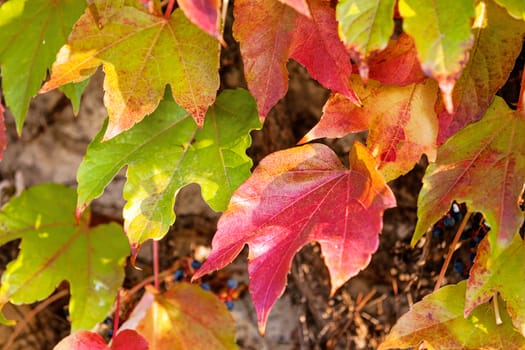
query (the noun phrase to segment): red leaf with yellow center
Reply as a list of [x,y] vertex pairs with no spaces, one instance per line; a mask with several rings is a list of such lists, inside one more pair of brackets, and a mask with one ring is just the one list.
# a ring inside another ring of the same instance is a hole
[[283,293],[293,257],[306,243],[315,241],[320,244],[331,278],[331,290],[332,294],[350,278],[368,265],[372,254],[378,247],[378,235],[382,228],[382,214],[385,209],[395,206],[395,197],[376,168],[376,162],[366,147],[357,142],[350,154],[350,169],[345,168],[331,149],[322,144],[311,144],[274,153],[263,159],[250,178],[235,192],[226,211],[220,219],[212,244],[212,251],[208,259],[193,278],[198,278],[231,262],[241,251],[246,243],[250,248],[249,262],[250,290],[258,316],[259,328],[263,331],[271,308],[279,296]]

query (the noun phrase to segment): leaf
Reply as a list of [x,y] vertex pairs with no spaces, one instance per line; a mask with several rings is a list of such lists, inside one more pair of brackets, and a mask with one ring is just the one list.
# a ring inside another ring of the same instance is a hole
[[307,0],[278,0],[284,4],[286,4],[294,9],[299,13],[311,19],[311,15],[309,7],[308,2]]
[[44,299],[64,280],[69,281],[71,292],[69,307],[73,330],[90,329],[106,315],[111,308],[117,292],[123,281],[125,259],[129,252],[129,246],[123,233],[122,227],[114,223],[92,227],[88,226],[89,212],[85,213],[77,225],[75,218],[75,191],[60,185],[46,184],[30,188],[4,206],[0,212],[0,245],[21,237],[20,253],[15,261],[10,262],[2,277],[0,289],[0,308],[8,302],[16,304],[30,303]]
[[458,284],[445,286],[412,306],[411,310],[400,318],[392,329],[384,342],[379,346],[379,350],[416,347],[423,343],[426,348],[438,350],[457,349],[525,349],[525,339],[519,333],[514,331],[512,324],[506,312],[502,312],[503,325],[496,325],[494,311],[490,304],[481,305],[467,318],[463,317],[464,298],[466,282],[462,281]]
[[401,33],[396,39],[389,40],[388,46],[376,55],[369,59],[368,65],[369,67],[369,78],[379,81],[383,84],[404,86],[415,83],[420,83],[427,79],[426,75],[422,72],[417,56],[417,52],[412,38],[405,33]]
[[506,82],[520,52],[525,32],[525,22],[511,19],[505,10],[489,1],[479,3],[477,7],[477,16],[473,26],[474,36],[474,44],[470,52],[470,58],[461,76],[455,86],[452,97],[455,108],[454,113],[450,114],[441,105],[439,113],[439,126],[438,143],[440,144],[469,123],[480,119],[492,101],[496,93]]
[[438,81],[447,110],[451,113],[453,112],[452,93],[455,84],[468,60],[468,54],[473,42],[473,36],[471,32],[471,22],[475,14],[475,8],[472,0],[443,0],[439,1],[427,0],[400,0],[398,6],[403,19],[403,27],[406,33],[414,38],[419,58],[424,72]]
[[73,25],[86,7],[85,2],[76,0],[58,0],[54,1],[44,0],[11,0],[0,5],[0,64],[2,72],[2,83],[6,104],[10,109],[16,122],[18,132],[21,133],[23,123],[29,107],[30,100],[37,92],[46,76],[47,69],[51,66],[60,47],[65,43]]
[[162,238],[175,219],[173,209],[176,193],[183,187],[191,183],[198,183],[201,187],[203,197],[214,210],[221,211],[225,208],[234,190],[249,176],[252,163],[245,153],[251,142],[249,132],[260,126],[254,100],[245,90],[225,90],[207,113],[203,129],[198,128],[189,115],[171,100],[163,101],[155,113],[130,130],[108,141],[101,143],[103,130],[92,142],[78,171],[78,208],[83,209],[95,198],[101,195],[103,190],[120,169],[127,165],[127,181],[124,187],[124,197],[127,201],[124,211],[125,229],[130,242],[134,245],[139,244],[151,238],[156,239]]
[[525,20],[525,3],[524,3],[520,0],[495,0],[495,2],[501,6],[505,7],[509,13],[511,15],[517,19]]
[[351,82],[362,101],[365,107],[359,108],[341,95],[332,95],[324,106],[322,117],[317,125],[304,136],[300,143],[323,137],[341,137],[351,132],[357,132],[369,129],[367,144],[378,164],[379,169],[387,181],[392,180],[412,169],[424,152],[431,161],[435,159],[436,152],[437,120],[434,110],[434,103],[436,98],[437,86],[432,80],[428,79],[423,83],[410,85],[403,87],[382,85],[370,80],[366,88],[354,75]]
[[251,93],[255,97],[260,115],[265,117],[271,108],[285,95],[288,87],[288,76],[285,64],[289,58],[293,58],[307,68],[310,75],[324,86],[344,95],[358,104],[359,100],[353,91],[348,80],[352,70],[349,56],[338,36],[334,10],[327,1],[317,0],[309,0],[311,19],[297,13],[289,7],[275,0],[240,0],[235,3],[234,11],[235,21],[233,27],[234,36],[240,43],[240,48],[243,60],[246,79]]
[[3,153],[5,150],[7,146],[7,138],[5,122],[5,110],[3,106],[0,101],[0,161],[3,157]]
[[239,187],[219,221],[218,230],[213,239],[211,252],[208,259],[192,278],[195,279],[227,265],[238,255],[246,244],[250,246],[249,262],[250,290],[258,316],[259,329],[263,332],[269,312],[278,297],[283,293],[293,256],[308,242],[317,241],[320,245],[331,276],[331,294],[350,278],[368,265],[371,255],[378,247],[378,235],[382,228],[382,214],[385,209],[395,206],[395,198],[376,168],[376,162],[365,146],[356,143],[350,154],[351,170],[345,168],[331,149],[321,144],[311,144],[274,153],[262,160],[251,176]]
[[342,0],[337,5],[336,10],[339,32],[340,37],[350,51],[352,59],[357,63],[361,77],[365,83],[368,81],[368,60],[380,51],[385,49],[394,30],[394,22],[393,18],[394,12],[395,0],[380,0],[376,1],[362,0]]
[[[104,139],[108,139],[128,129],[155,110],[164,94],[166,84],[170,84],[174,99],[195,118],[198,125],[202,125],[207,108],[214,102],[219,82],[217,70],[219,66],[219,43],[188,21],[181,10],[174,11],[168,21],[161,17],[155,16],[130,6],[108,7],[99,6],[100,17],[109,17],[108,22],[101,28],[88,9],[75,25],[66,45],[62,47],[53,66],[51,78],[40,91],[45,92],[71,82],[79,82],[92,75],[99,65],[103,65],[106,76],[104,82],[104,103],[108,110],[110,118]],[[118,0],[108,0],[109,5]]]
[[436,162],[428,167],[423,180],[423,186],[418,197],[418,220],[412,242],[413,246],[430,226],[437,221],[448,211],[453,200],[466,203],[470,211],[482,211],[498,240],[491,243],[504,247],[510,243],[523,222],[524,216],[518,205],[525,178],[525,139],[521,136],[525,134],[525,119],[518,113],[509,109],[506,104],[500,97],[496,97],[481,120],[466,127],[454,135],[439,147]]
[[220,24],[220,0],[178,0],[177,3],[188,19],[200,28],[216,39],[222,42],[222,34],[219,30]]
[[72,83],[63,85],[60,89],[66,96],[71,102],[73,109],[74,115],[78,115],[80,108],[80,104],[82,95],[85,89],[89,82],[89,80],[85,80],[78,83]]
[[164,293],[158,293],[152,287],[148,289],[128,320],[122,327],[127,328],[135,328],[139,334],[145,337],[153,349],[210,349],[217,350],[236,349],[234,320],[230,312],[226,308],[223,302],[215,295],[208,291],[203,290],[200,286],[187,283],[179,283]]
[[148,350],[149,348],[147,341],[143,337],[133,330],[126,329],[118,333],[113,340],[111,346],[107,346],[103,338],[97,333],[86,331],[78,331],[61,340],[54,348],[54,350]]
[[479,305],[487,301],[499,292],[500,296],[505,300],[508,312],[516,329],[525,335],[525,311],[523,308],[523,303],[525,299],[525,287],[522,282],[525,278],[525,246],[523,241],[518,234],[515,234],[511,243],[507,248],[502,250],[496,249],[491,249],[489,242],[486,238],[478,246],[476,258],[470,272],[470,276],[467,283],[467,287],[464,313],[466,317]]

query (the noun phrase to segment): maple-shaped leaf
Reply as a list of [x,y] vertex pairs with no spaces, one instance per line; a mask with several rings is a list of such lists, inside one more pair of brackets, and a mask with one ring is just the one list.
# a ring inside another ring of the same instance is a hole
[[[214,102],[219,82],[218,76],[219,58],[219,43],[188,20],[180,9],[174,10],[169,20],[153,15],[130,6],[99,6],[98,10],[101,17],[109,17],[101,29],[89,9],[84,13],[75,25],[66,45],[62,47],[53,66],[51,78],[42,88],[42,93],[72,82],[79,82],[92,75],[98,66],[103,65],[106,76],[104,80],[104,102],[109,114],[109,123],[105,136],[106,140],[129,128],[155,110],[163,96],[166,85],[170,84],[173,96],[179,105],[186,109],[195,119],[198,125],[202,125],[206,110]],[[110,5],[119,0],[107,0]]]
[[384,84],[396,85],[403,86],[415,83],[421,83],[427,78],[421,69],[413,39],[405,33],[401,33],[396,39],[389,40],[387,47],[382,51],[368,60],[369,78],[376,80]]
[[0,160],[2,159],[4,150],[7,146],[7,137],[5,123],[5,110],[2,104],[0,102]]
[[86,87],[89,82],[89,78],[83,81],[78,83],[70,83],[62,86],[60,89],[66,96],[70,101],[72,105],[74,116],[78,115],[80,108],[80,104],[82,95]]
[[286,4],[294,9],[299,13],[311,19],[311,15],[309,7],[308,2],[307,0],[278,0],[280,1],[284,4]]
[[[379,350],[406,348],[416,348],[423,343],[426,348],[435,350],[456,349],[507,349],[511,350],[525,349],[525,338],[513,329],[511,321],[505,311],[501,312],[502,324],[496,324],[495,311],[490,304],[484,304],[475,309],[469,317],[465,318],[463,313],[466,282],[463,281],[455,285],[448,285],[431,294],[412,306],[410,310],[398,320],[383,343],[379,346]],[[499,305],[505,305],[502,301]]]
[[238,348],[235,342],[235,334],[234,319],[221,300],[211,292],[203,290],[200,286],[188,283],[182,282],[163,293],[156,292],[153,288],[147,288],[145,293],[128,320],[121,327],[134,329],[146,339],[150,345],[151,349],[200,349],[229,350]]
[[351,132],[357,132],[370,129],[366,143],[379,164],[379,169],[388,181],[392,180],[412,169],[424,152],[430,160],[434,160],[436,152],[436,140],[438,128],[437,119],[434,109],[434,104],[437,94],[437,85],[429,78],[424,83],[407,85],[403,87],[382,85],[372,79],[365,87],[354,74],[352,78],[352,83],[364,106],[360,108],[341,95],[332,95],[324,106],[322,117],[317,125],[302,138],[300,144],[317,138],[328,137],[332,138],[341,137]]
[[75,218],[75,191],[60,185],[46,184],[32,187],[9,201],[0,212],[0,245],[16,239],[22,239],[19,256],[10,263],[2,276],[0,288],[0,308],[8,302],[16,304],[30,303],[47,298],[64,279],[69,282],[71,293],[69,308],[73,330],[90,329],[106,315],[111,308],[117,292],[124,279],[124,266],[126,257],[129,253],[129,246],[121,226],[113,223],[89,228],[89,211],[77,222]]
[[398,7],[403,20],[403,29],[414,38],[415,44],[418,52],[418,56],[424,72],[438,81],[447,110],[453,113],[452,92],[455,84],[468,60],[469,50],[473,43],[473,36],[471,32],[471,26],[475,13],[474,2],[470,0],[442,0],[438,1],[428,0],[399,0]]
[[504,9],[496,5],[491,1],[478,3],[476,10],[477,14],[473,27],[474,43],[470,53],[470,58],[460,78],[456,83],[452,97],[455,108],[454,114],[448,113],[442,105],[440,105],[438,143],[440,144],[469,123],[478,120],[482,116],[497,92],[506,82],[513,68],[516,59],[520,52],[525,32],[525,22],[511,18]]
[[523,1],[519,0],[495,0],[496,3],[506,8],[509,14],[516,18],[517,19],[525,20],[525,4]]
[[353,60],[357,63],[361,77],[366,83],[369,75],[368,59],[382,50],[385,49],[394,30],[394,22],[393,18],[394,12],[395,0],[381,0],[377,1],[361,0],[343,0],[338,2],[336,9],[337,19],[339,26],[339,35],[342,40],[350,52]]
[[128,201],[124,209],[125,229],[131,244],[139,244],[150,238],[161,239],[175,219],[173,209],[176,193],[187,184],[198,183],[201,187],[203,197],[214,210],[220,211],[224,210],[234,190],[249,176],[252,162],[245,152],[251,142],[249,132],[260,126],[254,100],[245,90],[225,90],[208,111],[203,129],[197,127],[191,116],[170,99],[163,100],[156,112],[133,128],[108,141],[101,143],[103,131],[92,141],[80,166],[78,173],[78,206],[81,210],[92,200],[102,194],[103,190],[120,169],[127,165],[127,181],[124,187],[124,198]]
[[258,316],[259,328],[263,332],[270,309],[284,290],[293,256],[308,242],[316,241],[320,244],[331,278],[331,290],[332,294],[350,278],[368,265],[371,255],[378,247],[378,236],[382,228],[382,214],[385,209],[395,206],[395,198],[376,167],[376,162],[366,147],[356,142],[350,153],[350,169],[345,168],[331,149],[323,144],[311,144],[274,153],[263,159],[250,177],[239,187],[219,221],[218,230],[213,239],[211,252],[208,259],[196,273],[194,279],[228,264],[238,255],[247,243],[250,248],[249,260],[250,290]]
[[523,222],[524,216],[519,207],[518,201],[522,193],[525,177],[525,118],[519,113],[510,109],[500,97],[496,97],[481,120],[469,125],[454,135],[439,147],[436,162],[429,166],[423,179],[423,185],[418,197],[418,220],[412,240],[412,244],[416,243],[431,225],[438,221],[449,209],[453,201],[466,202],[469,210],[483,212],[497,238],[497,244],[504,246],[509,244]]
[[11,0],[0,5],[0,65],[2,72],[2,83],[6,104],[12,112],[17,125],[17,131],[21,132],[24,120],[28,110],[31,98],[36,94],[46,76],[47,70],[53,62],[57,52],[66,41],[73,25],[86,7],[85,2],[76,0],[58,0],[54,1],[44,0]]
[[478,305],[486,302],[497,293],[505,300],[507,308],[515,328],[525,335],[525,311],[523,307],[525,300],[525,286],[523,282],[525,279],[525,244],[519,235],[515,234],[513,239],[510,245],[504,249],[491,248],[487,238],[482,241],[478,247],[474,264],[471,269],[468,281],[465,302],[465,317],[469,315]]
[[61,340],[54,348],[54,350],[148,350],[149,348],[148,342],[139,334],[135,330],[126,329],[119,332],[112,341],[111,346],[107,346],[103,338],[97,333],[86,331],[78,331]]
[[234,13],[236,19],[233,26],[234,37],[240,42],[240,48],[244,64],[244,70],[248,86],[257,103],[260,116],[266,116],[271,108],[285,95],[288,85],[288,75],[285,64],[290,57],[306,67],[311,76],[327,88],[340,93],[358,104],[358,99],[351,87],[348,79],[352,70],[350,58],[338,36],[334,9],[330,5],[330,1],[316,0],[308,0],[311,18],[301,15],[288,6],[274,0],[241,0],[235,2]]
[[220,30],[220,8],[221,2],[218,0],[178,0],[177,3],[189,20],[213,37],[222,42],[222,34]]

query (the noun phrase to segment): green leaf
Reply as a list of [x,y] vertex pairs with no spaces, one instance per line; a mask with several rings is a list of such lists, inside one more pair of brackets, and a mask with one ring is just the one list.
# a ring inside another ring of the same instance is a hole
[[0,308],[8,302],[17,304],[30,303],[46,298],[65,279],[70,283],[71,297],[69,307],[73,330],[90,329],[106,315],[111,308],[117,292],[123,281],[125,259],[129,252],[129,247],[121,226],[113,223],[92,228],[88,226],[89,214],[88,210],[77,224],[75,217],[75,191],[57,184],[45,184],[32,187],[10,201],[0,212],[0,245],[15,239],[22,239],[19,256],[9,264],[2,277],[0,289]]
[[447,110],[452,113],[453,109],[452,100],[452,92],[455,84],[468,60],[468,52],[473,43],[473,36],[471,32],[471,23],[475,13],[474,1],[470,0],[399,0],[399,10],[403,18],[403,29],[414,38],[419,58],[424,72],[437,80],[442,91]]
[[523,306],[525,303],[525,271],[525,244],[518,234],[516,234],[511,244],[505,250],[490,249],[490,245],[488,239],[484,239],[478,247],[474,264],[471,270],[467,285],[465,311],[465,316],[468,316],[478,305],[487,301],[497,293],[499,292],[502,298],[506,301],[507,309],[512,319],[514,326],[525,336],[525,310]]
[[525,118],[520,114],[510,109],[500,97],[496,97],[481,120],[466,127],[455,134],[442,145],[438,149],[436,162],[429,166],[423,179],[423,186],[418,197],[418,220],[412,240],[413,245],[421,238],[428,228],[446,214],[454,200],[466,203],[470,211],[480,211],[484,213],[497,239],[496,246],[504,247],[510,243],[523,222],[524,216],[518,204],[525,178]]
[[509,13],[509,14],[518,19],[525,20],[525,2],[522,0],[495,0],[496,3],[506,8]]
[[221,211],[225,208],[234,190],[249,176],[252,163],[244,152],[251,142],[249,131],[260,127],[255,101],[245,90],[224,91],[218,98],[216,102],[207,112],[204,127],[200,129],[186,112],[171,100],[162,101],[156,112],[128,131],[108,141],[101,143],[103,130],[92,142],[78,171],[78,207],[82,209],[92,200],[100,195],[105,187],[123,166],[128,165],[127,174],[127,182],[124,188],[124,198],[128,201],[124,209],[125,227],[128,237],[132,243],[139,244],[150,238],[159,239],[164,235],[175,219],[173,208],[176,193],[187,184],[194,183],[200,184],[203,197],[214,210]]
[[[379,346],[379,350],[416,347],[423,343],[428,349],[440,350],[451,349],[525,349],[525,338],[513,329],[512,324],[506,312],[501,312],[503,324],[497,325],[495,319],[495,312],[491,304],[484,304],[474,310],[468,318],[464,318],[463,313],[466,282],[462,281],[456,285],[448,285],[431,294],[412,306],[411,310],[400,318],[392,329],[384,342]],[[505,305],[502,301],[499,305]]]
[[336,12],[340,37],[350,51],[353,59],[358,65],[361,76],[366,81],[368,77],[368,66],[367,62],[369,58],[379,51],[385,49],[392,34],[394,29],[394,23],[393,19],[395,0],[380,0],[376,1],[362,0],[341,0],[336,7]]
[[30,100],[37,92],[46,76],[47,70],[55,59],[57,52],[66,41],[73,25],[86,7],[85,1],[71,0],[57,0],[53,1],[45,0],[11,0],[4,3],[0,8],[0,64],[2,71],[2,82],[6,103],[13,114],[17,125],[17,131],[21,132],[24,120],[29,107]]
[[85,88],[89,82],[89,78],[83,81],[78,83],[72,83],[63,85],[60,89],[66,96],[70,101],[72,105],[74,114],[78,115],[80,107],[81,98]]

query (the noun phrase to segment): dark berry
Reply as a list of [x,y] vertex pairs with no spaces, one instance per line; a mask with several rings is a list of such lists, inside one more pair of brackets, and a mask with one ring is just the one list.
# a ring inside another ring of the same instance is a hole
[[229,300],[228,300],[224,302],[226,303],[225,304],[228,310],[231,311],[234,309],[234,305],[233,301]]
[[441,228],[437,227],[433,227],[432,232],[432,236],[435,238],[441,238],[443,235],[443,230]]
[[227,283],[227,287],[231,289],[234,289],[238,287],[238,283],[237,280],[233,279],[228,279]]
[[111,329],[110,328],[107,332],[108,337],[111,338],[113,337],[113,330]]
[[469,254],[469,260],[472,264],[473,263],[476,256],[476,253],[473,252]]
[[456,222],[454,218],[454,217],[448,215],[444,217],[443,221],[443,225],[448,228],[450,228],[454,226]]
[[105,318],[103,322],[105,324],[109,326],[113,325],[113,321],[111,317],[109,317],[109,316]]
[[453,265],[454,271],[461,275],[464,273],[465,267],[464,263],[461,260],[457,259],[459,260],[455,260]]
[[176,281],[181,281],[184,277],[184,271],[181,269],[177,270],[176,270],[173,275],[173,279]]
[[192,260],[191,265],[192,268],[195,269],[195,270],[200,268],[202,264],[200,261],[196,260]]
[[207,283],[202,283],[201,286],[201,288],[207,291],[211,291],[211,286]]

